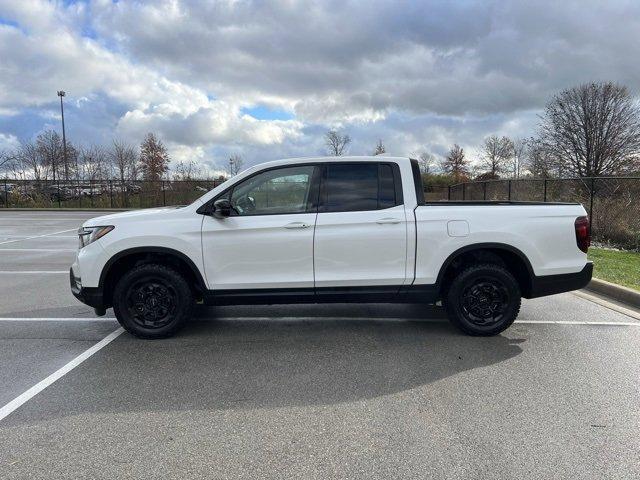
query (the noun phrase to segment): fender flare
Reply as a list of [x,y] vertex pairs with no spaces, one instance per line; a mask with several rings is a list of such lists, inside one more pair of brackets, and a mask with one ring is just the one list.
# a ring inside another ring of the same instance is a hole
[[196,279],[198,286],[203,291],[207,291],[206,283],[200,271],[190,257],[179,251],[174,249],[165,247],[146,246],[144,247],[135,247],[123,250],[112,256],[105,264],[101,272],[99,282],[99,288],[104,288],[107,276],[112,266],[119,260],[130,255],[143,253],[156,254],[160,254],[173,256],[184,262],[190,269]]
[[499,250],[503,250],[515,254],[523,261],[528,273],[531,282],[535,277],[534,271],[528,258],[522,251],[508,244],[500,243],[484,242],[486,243],[477,243],[464,246],[451,253],[443,263],[439,271],[436,281],[439,290],[441,287],[444,274],[453,261],[461,255],[476,250],[490,249]]

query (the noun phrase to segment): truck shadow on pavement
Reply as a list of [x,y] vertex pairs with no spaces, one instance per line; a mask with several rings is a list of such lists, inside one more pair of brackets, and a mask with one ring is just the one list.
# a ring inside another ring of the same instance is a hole
[[[113,412],[247,409],[336,404],[383,396],[426,385],[461,372],[502,362],[520,354],[522,339],[511,339],[503,335],[489,338],[469,337],[461,334],[447,323],[436,306],[425,315],[425,306],[334,306],[319,308],[311,306],[231,308],[202,308],[195,319],[174,338],[155,341],[139,340],[126,333],[48,389],[47,393],[25,408],[32,411],[18,416],[31,421],[70,415]],[[41,402],[59,402],[58,405],[36,405]]]

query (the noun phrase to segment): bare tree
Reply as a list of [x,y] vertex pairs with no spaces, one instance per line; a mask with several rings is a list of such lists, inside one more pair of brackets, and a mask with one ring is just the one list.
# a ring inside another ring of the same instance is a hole
[[517,179],[521,176],[522,169],[525,167],[526,162],[526,158],[529,151],[529,139],[525,138],[516,138],[512,143],[513,153],[512,151],[513,167],[513,177]]
[[148,133],[140,146],[140,156],[139,161],[142,175],[145,180],[157,181],[161,179],[164,174],[168,171],[168,167],[170,160],[167,150],[163,143],[152,133]]
[[111,148],[108,154],[110,160],[115,170],[116,175],[122,184],[136,180],[138,176],[137,152],[134,147],[123,142],[122,141],[114,140]]
[[[44,171],[51,171],[53,180],[59,179],[63,176],[64,172],[59,171],[63,168],[63,148],[62,141],[58,133],[52,130],[46,130],[37,136],[36,142],[38,154],[41,158],[39,161],[40,165],[47,169]],[[68,175],[64,177],[68,180]]]
[[325,144],[327,148],[330,155],[337,156],[342,156],[346,151],[346,149],[351,142],[351,137],[347,134],[342,134],[335,130],[329,130],[325,135]]
[[240,155],[235,154],[230,157],[228,161],[227,172],[230,177],[232,177],[236,175],[242,171],[244,165],[244,161]]
[[15,153],[8,150],[2,150],[0,153],[0,171],[6,172],[12,170],[15,166]]
[[559,166],[555,158],[550,154],[548,150],[540,139],[530,138],[527,143],[526,162],[521,168],[526,168],[534,177],[543,178],[552,178],[554,175],[561,176],[561,171],[559,171]]
[[614,175],[637,167],[638,156],[640,152],[640,113],[638,105],[625,87],[611,82],[585,84],[567,89],[554,96],[547,105],[540,124],[540,136],[548,152],[571,173],[580,176]]
[[108,164],[108,154],[102,146],[92,145],[91,146],[79,148],[77,156],[78,162],[77,172],[78,178],[92,180],[103,179],[109,177]]
[[17,150],[15,154],[17,165],[18,163],[17,170],[23,172],[25,176],[33,178],[35,180],[42,180],[47,178],[50,165],[42,154],[42,152],[38,145],[32,142],[23,142]]
[[196,179],[200,179],[203,177],[202,173],[202,169],[193,159],[188,161],[180,161],[176,164],[173,176],[174,179],[180,181],[188,181]]
[[464,150],[459,145],[455,144],[450,150],[448,154],[442,162],[441,167],[444,172],[452,176],[455,182],[460,182],[468,179],[469,173],[469,162],[465,157]]
[[507,166],[513,154],[513,142],[508,138],[504,136],[500,137],[493,135],[484,139],[482,158],[481,156],[481,165],[484,170],[483,176],[493,178],[497,178],[509,168]]
[[386,149],[381,139],[379,139],[374,152],[374,156],[380,155],[386,153]]
[[430,174],[433,172],[433,168],[436,163],[436,157],[432,154],[428,152],[424,151],[418,155],[418,162],[421,174]]
[[18,179],[19,178],[23,179],[27,177],[27,172],[25,167],[22,163],[20,156],[21,146],[11,150],[7,150],[0,152],[0,170],[5,178],[9,177]]

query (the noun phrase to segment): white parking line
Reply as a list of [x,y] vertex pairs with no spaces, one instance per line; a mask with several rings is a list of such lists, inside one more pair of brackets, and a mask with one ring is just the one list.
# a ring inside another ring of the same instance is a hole
[[513,323],[528,324],[546,324],[569,325],[583,325],[606,326],[631,326],[640,327],[640,322],[614,322],[592,321],[594,322],[586,321],[551,321],[539,320],[541,321],[533,320],[517,320]]
[[0,252],[58,252],[76,252],[78,249],[62,248],[57,249],[53,248],[48,249],[44,248],[4,248],[0,247]]
[[88,349],[59,369],[5,405],[0,410],[0,421],[9,415],[18,408],[39,393],[79,365],[89,358],[94,354],[118,337],[124,330],[119,328]]
[[[7,239],[13,238],[18,239],[25,239],[30,237],[27,235],[0,235],[0,238]],[[51,237],[55,239],[62,238],[76,238],[77,240],[78,236],[76,235],[57,235],[59,236]],[[44,239],[48,240],[50,239],[46,238]]]
[[[353,321],[369,321],[373,319],[369,317],[301,317],[214,317],[218,321],[316,321],[337,321],[347,319]],[[0,322],[113,322],[118,320],[114,317],[91,317],[87,318],[77,317],[0,317]],[[543,320],[517,320],[513,323],[520,324],[572,325],[616,326],[629,326],[640,327],[640,322],[618,322],[588,321],[565,321]],[[411,321],[415,319],[399,318],[377,318],[372,320],[402,322]],[[449,321],[446,318],[424,319],[425,323],[444,323]],[[203,322],[209,321],[212,319],[199,317],[191,320]]]
[[[92,218],[96,216],[104,215],[105,212],[91,212],[74,214],[65,213],[63,217],[61,212],[53,211],[45,213],[49,213],[56,214],[51,216],[33,215],[28,215],[25,213],[21,213],[17,215],[2,215],[4,214],[17,213],[15,212],[5,212],[4,210],[0,210],[0,221],[5,220],[12,220],[14,221],[26,219],[33,220],[41,220],[51,222],[56,222],[59,220],[79,220]],[[107,212],[106,214],[115,213],[117,212]]]
[[91,317],[87,318],[77,317],[66,317],[61,318],[57,317],[0,317],[0,322],[110,322],[117,321],[116,317]]
[[10,240],[6,241],[0,242],[0,245],[11,243],[13,243],[36,238],[46,237],[62,233],[64,233],[72,231],[77,231],[77,228],[54,232],[53,232],[46,234],[31,236],[19,239]]
[[69,274],[69,270],[49,271],[23,271],[17,270],[19,271],[0,271],[0,274],[10,274],[12,275],[25,274]]
[[[46,221],[47,222],[55,223],[59,221],[64,221],[81,220],[88,219],[93,217],[85,215],[78,216],[74,216],[58,217],[59,216],[51,217],[30,217],[19,215],[21,216],[6,216],[0,217],[0,221],[3,220],[9,220],[13,221],[20,220]],[[57,213],[56,211],[51,213]]]
[[[358,321],[390,321],[394,322],[423,321],[426,323],[444,323],[450,321],[446,318],[419,319],[394,317],[375,318],[367,317],[292,317],[220,317],[216,316],[214,320],[223,321],[231,321],[235,320],[246,321],[266,321],[270,320],[285,321],[293,321],[297,320],[308,321],[320,321],[324,320],[331,321],[339,321],[343,320]],[[640,322],[622,322],[582,321],[527,320],[517,320],[513,323],[520,324],[537,324],[560,325],[583,325],[606,326],[631,326],[640,327]],[[195,318],[194,321],[204,321],[209,320],[206,318]]]

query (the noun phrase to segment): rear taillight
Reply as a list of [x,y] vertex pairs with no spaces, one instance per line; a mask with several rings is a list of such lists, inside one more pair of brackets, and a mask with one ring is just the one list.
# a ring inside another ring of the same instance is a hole
[[591,239],[590,228],[590,223],[588,217],[582,216],[576,219],[574,224],[575,226],[575,232],[577,245],[579,249],[587,254]]

